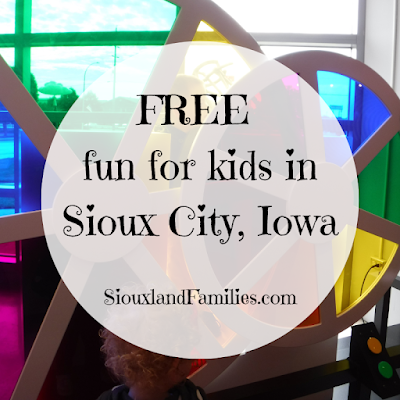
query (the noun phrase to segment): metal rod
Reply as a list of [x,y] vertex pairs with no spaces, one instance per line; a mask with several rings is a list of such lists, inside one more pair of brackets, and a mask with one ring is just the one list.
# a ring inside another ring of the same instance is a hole
[[390,297],[391,287],[389,289],[377,304],[375,311],[375,324],[381,336],[382,340],[382,345],[384,346],[386,345],[387,327],[389,311],[390,301]]

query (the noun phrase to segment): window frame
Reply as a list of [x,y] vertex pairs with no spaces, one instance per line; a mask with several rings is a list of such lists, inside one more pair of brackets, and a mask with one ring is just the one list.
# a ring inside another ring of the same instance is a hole
[[[15,25],[15,34],[0,34],[0,48],[15,48],[15,67],[21,71],[24,85],[29,90],[30,62],[30,48],[35,47],[80,46],[135,45],[158,46],[165,43],[169,35],[169,31],[90,32],[35,33],[31,33],[32,7],[32,0],[16,0]],[[349,48],[357,50],[357,60],[364,62],[365,36],[366,0],[359,0],[358,9],[358,27],[357,34],[308,34],[286,33],[250,33],[260,46],[297,46],[314,47]],[[177,7],[177,15],[179,12],[179,6],[173,2]]]

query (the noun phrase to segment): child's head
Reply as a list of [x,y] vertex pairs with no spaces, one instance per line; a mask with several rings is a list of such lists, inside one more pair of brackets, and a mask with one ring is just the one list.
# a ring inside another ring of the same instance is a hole
[[158,388],[166,391],[167,390],[183,381],[189,374],[192,360],[176,358],[154,353],[135,346],[127,342],[105,329],[99,333],[103,340],[103,345],[101,349],[106,354],[106,360],[105,365],[120,379],[129,387],[146,388]]

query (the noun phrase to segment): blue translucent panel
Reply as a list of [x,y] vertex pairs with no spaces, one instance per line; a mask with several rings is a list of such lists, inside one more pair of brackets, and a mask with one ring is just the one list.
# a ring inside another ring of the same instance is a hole
[[0,102],[0,215],[5,215],[12,214],[20,211],[20,129],[10,114]]
[[346,136],[353,153],[373,134],[378,130],[391,115],[381,100],[370,90],[360,83],[346,76],[337,73],[326,71],[318,71],[317,73],[319,94],[328,106],[339,122]]
[[44,163],[44,159],[7,110],[1,102],[0,105],[0,216],[12,214],[27,211],[40,210],[40,197],[41,181]]

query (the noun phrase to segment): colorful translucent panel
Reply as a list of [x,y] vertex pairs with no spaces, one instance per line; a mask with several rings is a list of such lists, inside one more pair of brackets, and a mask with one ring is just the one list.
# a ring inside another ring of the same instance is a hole
[[231,0],[212,0],[217,4],[234,18],[247,32],[275,32],[343,34],[357,34],[358,9],[358,0],[282,0],[278,1],[274,0],[247,0],[245,3]]
[[[16,203],[14,198],[8,196],[7,192],[6,195],[0,197],[0,217],[3,216],[13,214],[17,211],[15,207]],[[3,190],[0,189],[2,192]]]
[[[16,264],[17,262],[21,260],[21,254],[19,242],[10,242],[8,243],[1,243],[0,246],[0,263]],[[19,257],[17,257],[17,254],[19,254]]]
[[[45,237],[41,237],[12,243],[0,244],[0,254],[7,255],[20,254],[18,263],[9,263],[5,261],[0,261],[0,323],[2,328],[0,334],[0,400],[9,400],[19,377],[26,358],[29,353],[60,279],[47,248],[47,243]],[[52,396],[43,397],[47,400],[59,398],[59,392]],[[93,361],[94,357],[88,357]]]
[[236,82],[250,70],[248,66],[239,53],[231,46],[221,46],[210,43],[210,45],[196,42],[212,42],[229,44],[229,42],[221,33],[202,20],[193,39],[193,43],[188,49],[183,66],[183,70],[185,74],[194,76],[202,80],[208,93],[215,93],[219,94],[224,93]]
[[212,27],[210,25],[203,21],[201,21],[199,25],[195,35],[193,39],[193,41],[209,41],[223,43],[229,43],[229,42],[225,37]]
[[0,216],[12,214],[20,211],[20,157],[21,151],[20,144],[21,130],[5,107],[0,102]]
[[[348,77],[337,73],[326,71],[317,71],[319,93],[321,97],[329,107],[338,120],[346,136],[353,153],[374,133],[379,129],[390,116],[389,112],[381,100],[370,90],[360,83]],[[329,127],[324,127],[324,129],[329,129]]]
[[[38,84],[40,104],[43,110],[54,111],[53,96],[40,93],[40,88],[49,82],[53,81],[61,84],[65,87],[74,90],[78,96],[93,83],[97,79],[114,66],[114,55],[116,54],[118,64],[142,52],[145,52],[147,61],[147,68],[141,67],[141,72],[146,71],[147,76],[150,72],[162,47],[156,46],[147,47],[143,46],[108,46],[75,47],[70,46],[68,47],[57,47],[31,48],[31,71],[34,75]],[[143,85],[134,89],[130,86],[122,84],[123,78],[123,70],[119,71],[117,66],[117,85],[115,89],[115,97],[132,97],[132,93],[135,95],[143,89]],[[103,87],[102,93],[96,93],[98,100],[110,99],[113,95],[113,90],[114,80],[110,79]],[[138,82],[143,81],[143,77],[138,75]],[[132,82],[132,76],[128,79]]]
[[40,194],[42,173],[44,164],[44,159],[32,143],[2,104],[0,102],[0,216],[8,215],[21,212],[39,210],[40,208]]
[[0,335],[0,398],[6,400],[10,398],[21,371],[24,364],[24,343],[22,297],[22,282],[21,265],[15,263],[16,247],[20,245],[15,242],[0,244],[0,324],[1,328]]
[[399,205],[400,199],[400,136],[398,133],[381,151],[361,173],[359,176],[360,208],[400,225],[400,209]]
[[204,366],[207,364],[206,360],[202,359],[194,359],[192,362],[191,368],[189,374],[189,376],[193,375],[195,373],[199,370]]
[[7,34],[15,32],[15,0],[2,0],[0,3],[0,34]]
[[321,320],[320,319],[320,310],[318,307],[309,317],[300,324],[299,325],[297,328],[300,328],[307,327],[319,324]]
[[189,47],[184,64],[184,70],[185,74],[192,75],[202,80],[207,90],[211,93],[221,94],[226,92],[232,84],[248,71],[248,67],[233,47],[227,46],[210,45],[202,43],[199,45],[195,42],[209,42],[230,44],[230,42],[218,31],[204,21],[201,21],[193,39],[193,45]]
[[73,32],[106,31],[156,31],[169,31],[174,23],[177,13],[178,7],[164,0],[123,0],[111,3],[107,0],[74,0],[66,2],[50,2],[46,0],[32,0],[32,32]]
[[[377,282],[384,274],[398,248],[398,244],[392,242],[367,232],[357,229],[353,247],[344,269],[335,286],[336,306],[337,315],[339,314],[359,301],[360,297],[366,294],[370,288],[374,286]],[[380,260],[384,261],[383,265],[375,266]]]

